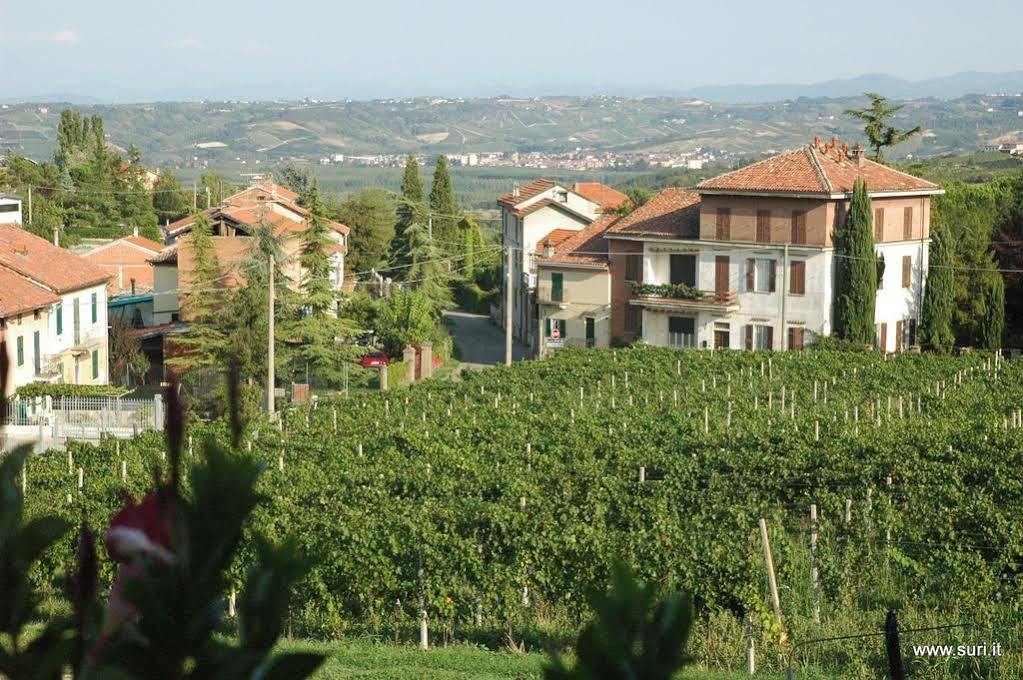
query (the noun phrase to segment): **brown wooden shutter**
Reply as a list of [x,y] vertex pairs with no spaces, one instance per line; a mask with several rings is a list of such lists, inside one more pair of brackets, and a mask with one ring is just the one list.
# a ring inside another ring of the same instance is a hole
[[729,290],[729,272],[730,258],[727,256],[716,256],[715,261],[715,292],[719,294],[727,293]]
[[716,215],[716,238],[719,240],[730,240],[730,208],[718,208]]
[[753,350],[754,326],[751,324],[747,324],[744,328],[744,341],[745,349],[749,350]]
[[806,211],[802,210],[798,210],[792,212],[791,237],[792,244],[806,244],[807,240],[806,231]]
[[749,292],[753,291],[755,286],[755,267],[756,261],[752,258],[746,259],[746,291]]
[[770,260],[769,279],[769,292],[773,293],[777,291],[776,283],[777,275],[777,262],[774,260]]
[[766,349],[774,351],[774,330],[773,326],[765,326],[766,345]]
[[895,335],[896,333],[895,342],[895,350],[900,351],[903,349],[902,344],[903,335],[903,331],[904,325],[902,320],[896,321]]
[[904,240],[909,240],[913,238],[913,209],[910,205],[904,208],[903,221],[903,236]]
[[880,338],[879,343],[881,351],[887,351],[887,323],[880,323]]
[[800,295],[805,294],[805,271],[806,265],[805,261],[792,261],[790,268],[790,294]]
[[803,349],[804,334],[804,330],[802,327],[794,326],[788,328],[788,350],[799,350]]
[[758,210],[756,217],[756,242],[767,243],[771,243],[770,222],[771,215],[770,210]]
[[884,240],[884,208],[876,208],[874,211],[874,236],[875,242],[880,242]]
[[912,260],[911,256],[903,256],[902,261],[902,288],[908,288],[911,286],[912,270]]

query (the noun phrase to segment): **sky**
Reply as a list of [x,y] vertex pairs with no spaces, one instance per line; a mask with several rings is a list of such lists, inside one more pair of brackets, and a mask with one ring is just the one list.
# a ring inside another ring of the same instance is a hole
[[113,102],[207,98],[362,98],[429,95],[452,96],[583,94],[663,94],[703,85],[809,83],[879,72],[914,80],[968,71],[1023,71],[1023,51],[1004,27],[1023,25],[1023,3],[1018,0],[980,0],[967,4],[945,0],[862,0],[846,3],[815,3],[791,0],[652,1],[494,0],[273,0],[176,0],[170,3],[141,0],[40,1],[0,0],[0,98],[69,94]]

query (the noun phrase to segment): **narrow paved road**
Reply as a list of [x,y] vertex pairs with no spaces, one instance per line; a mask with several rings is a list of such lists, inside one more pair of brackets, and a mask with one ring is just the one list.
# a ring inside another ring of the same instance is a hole
[[[463,368],[477,368],[504,363],[505,342],[503,330],[491,324],[489,316],[457,311],[447,311],[443,313],[451,320],[454,340],[460,351]],[[517,361],[530,358],[530,350],[527,346],[518,342],[513,342],[513,360]]]

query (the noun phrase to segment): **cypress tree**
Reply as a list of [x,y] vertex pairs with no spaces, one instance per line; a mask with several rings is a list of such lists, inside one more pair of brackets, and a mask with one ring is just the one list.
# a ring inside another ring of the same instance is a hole
[[[396,265],[407,265],[409,261],[408,254],[409,250],[406,235],[407,229],[421,220],[423,211],[424,188],[419,172],[418,160],[411,153],[407,158],[401,183],[401,197],[396,210],[397,218],[393,235],[390,244],[390,261]],[[402,276],[402,270],[397,270],[396,274]]]
[[845,225],[835,233],[836,275],[833,306],[834,314],[834,333],[839,337],[860,344],[873,344],[875,337],[875,326],[874,322],[877,286],[877,260],[874,248],[871,203],[865,183],[861,180],[856,180]]
[[1005,318],[1004,314],[1005,298],[1004,281],[1000,273],[996,272],[986,274],[984,284],[985,312],[979,323],[979,339],[981,347],[991,350],[1000,349],[1005,328]]
[[446,156],[439,155],[433,177],[429,199],[429,205],[433,220],[433,236],[443,251],[458,251],[456,244],[458,240],[458,207],[455,201]]
[[954,339],[952,321],[955,304],[955,273],[953,267],[953,246],[948,228],[938,228],[933,231],[929,254],[929,266],[923,305],[920,332],[922,344],[937,351],[948,352],[954,347]]

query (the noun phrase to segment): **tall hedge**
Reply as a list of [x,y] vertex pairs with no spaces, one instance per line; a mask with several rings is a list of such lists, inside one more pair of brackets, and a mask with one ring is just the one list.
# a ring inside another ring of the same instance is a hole
[[875,338],[875,307],[878,278],[877,263],[874,247],[871,203],[865,182],[856,180],[846,222],[835,234],[836,278],[834,292],[834,334],[841,338],[857,343],[872,344]]
[[929,265],[921,318],[920,335],[922,345],[938,351],[948,352],[952,349],[955,341],[952,326],[955,298],[954,246],[951,242],[951,235],[947,228],[937,228],[932,233],[932,239],[929,252]]

